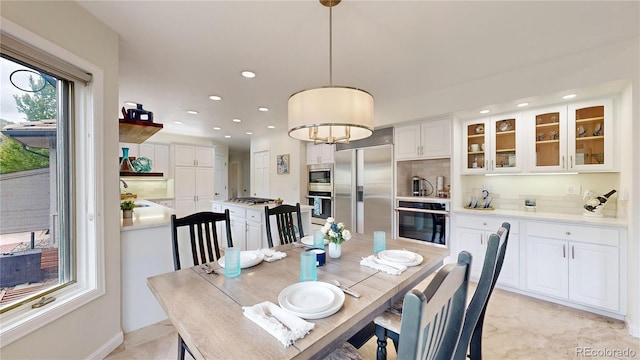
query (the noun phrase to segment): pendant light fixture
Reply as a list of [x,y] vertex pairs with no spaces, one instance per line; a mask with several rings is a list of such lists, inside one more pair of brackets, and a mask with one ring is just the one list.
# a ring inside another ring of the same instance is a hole
[[324,143],[328,144],[343,143],[368,137],[373,133],[374,99],[368,92],[353,87],[333,86],[332,71],[332,8],[340,3],[340,0],[320,0],[321,4],[329,8],[329,86],[300,91],[290,96],[288,103],[288,120],[289,136],[304,141],[312,141],[316,144]]

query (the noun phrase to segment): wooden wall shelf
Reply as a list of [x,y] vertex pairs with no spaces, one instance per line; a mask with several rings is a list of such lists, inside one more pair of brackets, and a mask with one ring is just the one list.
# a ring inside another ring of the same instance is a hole
[[164,173],[158,172],[150,172],[146,173],[136,172],[122,172],[121,170],[120,174],[121,178],[122,176],[139,177],[162,177]]
[[155,123],[148,121],[140,121],[123,119],[119,119],[119,141],[122,142],[135,143],[140,144],[157,132],[163,128],[163,124]]

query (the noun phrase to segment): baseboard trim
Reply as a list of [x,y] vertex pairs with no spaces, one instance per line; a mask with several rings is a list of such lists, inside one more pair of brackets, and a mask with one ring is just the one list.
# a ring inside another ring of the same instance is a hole
[[109,354],[124,342],[124,335],[122,331],[120,331],[89,356],[86,358],[89,360],[98,359],[102,359],[106,358]]
[[629,318],[629,316],[627,316],[625,321],[630,335],[636,338],[640,338],[640,326],[634,326],[634,324],[632,324]]

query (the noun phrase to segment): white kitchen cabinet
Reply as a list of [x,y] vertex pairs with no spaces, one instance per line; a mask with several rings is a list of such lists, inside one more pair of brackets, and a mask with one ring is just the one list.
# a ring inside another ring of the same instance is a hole
[[151,160],[152,165],[151,172],[162,173],[164,178],[169,177],[169,145],[165,144],[146,143],[138,144],[139,148],[139,157],[145,157]]
[[466,154],[463,158],[462,174],[495,173],[514,173],[523,171],[525,163],[525,144],[523,136],[525,126],[520,113],[511,113],[478,120],[468,121],[463,124],[463,153]]
[[174,190],[176,214],[180,217],[202,211],[210,211],[211,207],[210,202],[214,196],[214,169],[208,167],[176,166],[174,170],[174,182],[175,188]]
[[403,126],[399,126],[394,129],[394,151],[396,160],[426,159],[447,158],[451,156],[451,119],[442,119],[418,124]]
[[503,222],[509,222],[511,226],[508,242],[503,265],[497,283],[498,284],[515,288],[519,288],[519,268],[520,264],[519,259],[519,221],[512,219],[499,219],[492,217],[488,217],[469,215],[456,215],[456,236],[455,240],[458,251],[466,250],[472,254],[471,278],[477,282],[481,274],[489,238],[492,233],[496,233],[501,226]]
[[568,132],[567,151],[569,158],[569,170],[582,172],[611,171],[614,167],[614,152],[613,141],[614,137],[613,124],[613,102],[611,98],[571,104],[568,107]]
[[603,99],[539,109],[531,111],[528,116],[528,121],[534,125],[535,130],[529,131],[529,172],[587,172],[610,171],[615,167],[614,163],[612,99]]
[[619,231],[615,229],[567,224],[530,221],[526,224],[528,232],[525,261],[526,283],[525,288],[527,290],[589,306],[616,312],[620,312],[620,274]]
[[214,198],[215,188],[214,180],[215,176],[214,161],[215,163],[215,149],[211,147],[177,144],[172,144],[175,168],[173,172],[174,180],[174,192],[176,213],[179,217],[202,211],[211,211],[211,202]]
[[312,142],[307,142],[307,165],[320,164],[333,164],[334,160],[335,144],[317,144],[317,145]]
[[174,162],[175,166],[189,166],[210,167],[214,167],[215,161],[215,149],[211,147],[193,145],[177,144],[173,144],[174,152]]
[[[264,227],[260,210],[256,209],[249,209],[239,206],[230,206],[225,204],[213,203],[214,210],[220,208],[221,210],[228,209],[230,213],[231,227],[231,234],[234,247],[239,247],[243,250],[256,250],[264,247],[262,243]],[[226,235],[225,242],[226,244]]]

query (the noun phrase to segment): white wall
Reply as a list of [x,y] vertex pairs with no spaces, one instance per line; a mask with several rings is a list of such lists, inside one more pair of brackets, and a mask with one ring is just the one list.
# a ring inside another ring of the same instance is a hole
[[[299,202],[302,204],[306,204],[305,192],[306,194],[306,143],[292,138],[285,132],[278,132],[269,137],[257,138],[251,140],[251,155],[255,152],[269,150],[269,176],[270,184],[269,197],[274,198],[278,197],[284,200],[284,203],[293,204]],[[290,154],[290,168],[289,174],[278,174],[276,166],[277,155]],[[250,161],[253,162],[253,156]]]
[[106,290],[105,295],[58,319],[1,349],[1,359],[82,359],[98,353],[103,346],[121,338],[120,311],[120,241],[118,181],[118,105],[118,35],[74,2],[70,1],[49,2],[45,1],[2,1],[2,16],[103,69],[105,82],[104,98],[96,100],[103,103],[104,115],[103,127],[97,126],[98,134],[104,137],[104,152],[102,156],[105,167],[103,174],[105,209],[114,209],[103,213],[104,227],[105,278]]

